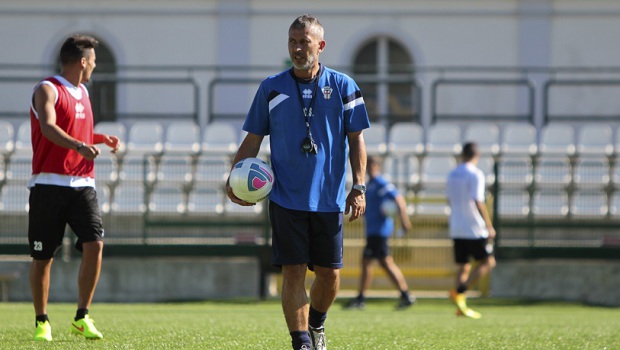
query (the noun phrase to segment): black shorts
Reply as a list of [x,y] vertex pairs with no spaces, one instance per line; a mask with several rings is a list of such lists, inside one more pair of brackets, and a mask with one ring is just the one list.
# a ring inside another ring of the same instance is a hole
[[268,208],[273,232],[272,241],[272,262],[274,266],[305,264],[312,270],[314,265],[336,269],[343,268],[343,212],[311,212],[286,209],[271,201]]
[[363,257],[366,258],[382,259],[390,255],[390,252],[388,244],[388,237],[376,236],[368,236],[366,240],[366,244],[365,248],[363,252]]
[[52,258],[62,243],[66,226],[69,225],[78,238],[75,247],[81,251],[83,243],[102,240],[104,235],[103,226],[95,189],[91,187],[79,187],[75,188],[62,186],[46,185],[36,185],[30,189],[29,204],[29,219],[28,236],[31,255],[34,259],[43,260]]
[[478,261],[487,259],[490,255],[486,248],[487,242],[486,237],[481,239],[454,239],[454,252],[455,262],[459,264],[464,264],[469,262],[470,257],[472,257]]

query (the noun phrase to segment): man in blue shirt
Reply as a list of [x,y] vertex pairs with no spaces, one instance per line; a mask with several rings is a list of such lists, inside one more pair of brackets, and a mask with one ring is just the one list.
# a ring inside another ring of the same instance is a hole
[[389,250],[388,241],[394,230],[394,220],[390,214],[385,212],[387,207],[383,204],[394,204],[395,212],[401,222],[401,229],[405,232],[411,230],[411,223],[407,213],[405,200],[393,184],[386,180],[381,173],[382,169],[382,159],[376,156],[368,157],[367,166],[368,174],[370,178],[367,184],[367,209],[365,214],[366,236],[366,246],[363,252],[362,261],[362,270],[359,293],[357,297],[349,302],[345,307],[350,308],[357,308],[361,309],[365,307],[365,291],[369,288],[372,281],[372,264],[374,259],[378,260],[380,264],[401,294],[397,309],[402,310],[411,306],[415,300],[410,298],[407,283],[401,271],[394,262]]
[[[319,55],[325,48],[322,25],[314,16],[304,15],[295,19],[288,31],[288,50],[294,67],[264,80],[259,87],[243,127],[248,133],[239,148],[232,164],[258,154],[263,137],[269,134],[272,168],[276,179],[270,195],[269,213],[273,231],[272,244],[272,261],[275,266],[281,266],[283,275],[282,304],[286,322],[292,339],[293,349],[326,349],[324,325],[328,310],[335,300],[340,280],[339,270],[342,266],[344,214],[351,214],[349,222],[357,219],[365,213],[365,188],[366,150],[362,131],[370,126],[368,116],[361,93],[356,83],[346,75],[319,64]],[[315,279],[310,291],[311,306],[304,286],[307,268],[314,271]],[[353,187],[347,196],[345,190],[347,157],[352,169]],[[227,194],[231,201],[240,205],[253,205],[236,198],[227,182]]]

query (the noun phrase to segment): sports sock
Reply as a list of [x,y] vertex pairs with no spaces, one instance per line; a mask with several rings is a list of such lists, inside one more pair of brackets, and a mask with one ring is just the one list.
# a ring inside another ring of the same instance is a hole
[[360,302],[364,302],[365,301],[365,297],[362,292],[361,294],[360,292],[356,298],[356,300]]
[[327,317],[327,313],[320,312],[315,309],[314,309],[311,304],[309,312],[309,325],[314,328],[319,328],[323,327],[323,325]]
[[407,290],[403,290],[402,292],[401,290],[401,299],[406,300],[410,300],[409,294]]
[[294,350],[298,350],[302,348],[302,345],[306,345],[309,350],[311,347],[311,341],[310,336],[308,331],[292,331],[294,332],[290,332],[290,333],[292,340],[292,345]]
[[48,315],[47,314],[44,314],[40,315],[36,315],[35,320],[35,327],[37,326],[37,322],[42,322],[49,321]]
[[83,309],[78,309],[75,316],[74,320],[77,321],[85,317],[85,315],[87,315],[89,311],[89,310],[85,308]]
[[461,294],[465,292],[467,290],[467,286],[463,284],[464,285],[460,285],[457,289],[457,293]]

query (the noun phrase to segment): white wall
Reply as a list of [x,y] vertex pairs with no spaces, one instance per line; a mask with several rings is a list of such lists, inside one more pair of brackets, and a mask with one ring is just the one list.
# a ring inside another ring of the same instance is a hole
[[[297,15],[308,12],[317,15],[325,26],[327,46],[321,60],[327,65],[338,68],[348,66],[359,47],[372,37],[388,35],[402,43],[409,51],[419,68],[451,66],[494,67],[514,67],[522,65],[546,67],[584,66],[588,67],[617,66],[620,61],[620,2],[581,0],[503,0],[419,1],[415,0],[359,1],[350,0],[301,2],[293,1],[210,0],[198,1],[105,1],[8,0],[0,2],[0,44],[4,48],[0,60],[0,72],[4,75],[25,75],[37,77],[48,73],[38,69],[6,67],[13,64],[46,65],[53,63],[60,45],[66,36],[79,32],[93,34],[109,45],[119,66],[193,66],[194,70],[120,70],[119,76],[176,77],[193,77],[201,87],[200,116],[206,122],[208,84],[215,77],[262,78],[281,69],[288,56],[286,44],[288,26]],[[174,103],[188,104],[185,90],[171,90],[168,99],[146,94],[131,87],[121,87],[118,93],[119,112],[131,111],[143,105],[156,110],[186,110],[186,106],[175,107]],[[255,85],[244,88],[233,88],[221,94],[218,106],[222,111],[238,112],[250,105]],[[0,97],[1,109],[19,109],[29,97],[22,88]],[[440,102],[448,111],[470,109],[471,95],[458,95]],[[250,72],[243,70],[219,72],[206,68],[231,65],[273,67]],[[441,75],[435,71],[421,69],[418,77],[426,84]],[[524,103],[520,94],[496,98],[517,106]],[[424,120],[429,121],[429,93],[424,96]],[[485,74],[465,71],[456,73],[456,77],[479,77]],[[515,74],[495,73],[495,77],[515,78]],[[529,75],[533,79],[547,79],[548,75]]]

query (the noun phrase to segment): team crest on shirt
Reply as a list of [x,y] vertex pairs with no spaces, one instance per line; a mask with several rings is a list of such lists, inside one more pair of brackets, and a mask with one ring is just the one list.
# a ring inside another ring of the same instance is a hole
[[77,102],[75,106],[75,118],[78,119],[85,119],[86,117],[85,111],[84,113],[85,108],[81,102]]
[[332,97],[331,96],[333,90],[330,88],[332,87],[326,86],[322,88],[322,92],[323,92],[324,99],[328,100]]

